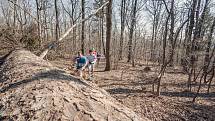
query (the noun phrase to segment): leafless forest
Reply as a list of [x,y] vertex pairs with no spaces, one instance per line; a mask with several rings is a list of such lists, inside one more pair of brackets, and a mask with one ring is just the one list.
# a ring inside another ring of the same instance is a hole
[[[94,80],[90,82],[107,91],[113,97],[121,103],[134,111],[140,117],[155,121],[164,120],[176,120],[189,121],[187,120],[211,121],[215,120],[215,81],[214,77],[215,73],[215,0],[0,0],[0,58],[0,77],[0,96],[6,94],[3,74],[5,70],[3,66],[8,53],[17,48],[23,48],[30,51],[48,61],[55,66],[73,75],[72,64],[72,58],[80,51],[86,55],[89,49],[93,48],[104,57],[97,63]],[[0,118],[5,119],[10,119],[7,117],[1,117],[1,111],[5,111],[3,100],[0,100]]]

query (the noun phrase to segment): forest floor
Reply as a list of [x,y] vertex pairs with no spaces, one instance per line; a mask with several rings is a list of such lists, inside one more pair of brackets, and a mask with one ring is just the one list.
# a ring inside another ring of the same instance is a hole
[[[198,86],[198,81],[192,85],[193,87],[192,93],[186,91],[187,86],[186,83],[187,79],[187,75],[183,74],[180,68],[167,68],[167,70],[161,81],[161,94],[159,97],[152,95],[152,85],[153,81],[156,77],[159,70],[159,66],[146,65],[152,69],[148,72],[143,71],[146,66],[144,63],[140,63],[133,67],[131,65],[124,62],[118,62],[118,69],[105,72],[104,70],[105,62],[101,62],[96,68],[95,75],[93,81],[95,83],[100,87],[104,89],[120,102],[126,106],[134,110],[139,116],[146,117],[154,121],[158,121],[162,120],[167,121],[215,121],[215,80],[214,80],[210,91],[211,93],[207,94],[207,84],[203,85],[201,92],[195,103],[191,102]],[[67,70],[71,65],[69,60],[60,60],[51,62],[58,67]]]
[[95,84],[86,80],[81,80],[71,75],[70,76],[70,72],[57,68],[52,64],[33,54],[29,51],[19,49],[14,51],[4,58],[0,59],[4,63],[0,63],[0,121],[73,121],[120,121],[150,121],[144,117],[140,118],[133,110],[128,108],[120,103],[107,92],[100,88]]

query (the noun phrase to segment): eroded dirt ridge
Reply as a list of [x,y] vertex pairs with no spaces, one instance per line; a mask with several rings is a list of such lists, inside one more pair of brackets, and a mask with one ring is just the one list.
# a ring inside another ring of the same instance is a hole
[[105,121],[107,120],[112,121],[119,120],[131,121],[149,120],[139,118],[133,111],[119,103],[113,98],[104,90],[99,88],[93,84],[83,80],[80,80],[65,71],[60,69],[53,66],[48,62],[42,59],[28,51],[22,50],[14,50],[9,56],[5,58],[0,68],[0,104],[1,120],[36,120],[40,121],[47,120],[63,120],[86,121]]

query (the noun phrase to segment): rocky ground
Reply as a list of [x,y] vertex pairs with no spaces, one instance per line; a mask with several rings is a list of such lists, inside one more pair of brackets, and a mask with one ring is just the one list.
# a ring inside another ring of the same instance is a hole
[[[128,64],[120,62],[117,70],[113,70],[109,72],[103,72],[105,64],[101,62],[96,69],[94,80],[92,82],[96,84],[107,91],[115,98],[123,104],[132,109],[141,117],[146,117],[152,120],[157,121],[163,120],[166,121],[215,121],[215,80],[213,80],[213,85],[209,94],[206,93],[207,85],[204,85],[203,89],[196,102],[194,103],[191,102],[194,95],[194,91],[197,89],[198,83],[193,84],[193,93],[187,92],[186,89],[186,85],[187,75],[181,73],[181,68],[168,68],[166,73],[162,79],[161,96],[157,97],[152,94],[152,81],[157,75],[158,70],[158,66],[151,66],[151,71],[145,73],[144,68],[147,66],[143,63],[139,64],[135,67],[132,67]],[[71,70],[67,68],[69,68],[71,64],[69,59],[63,60],[54,61],[53,63],[65,70]]]

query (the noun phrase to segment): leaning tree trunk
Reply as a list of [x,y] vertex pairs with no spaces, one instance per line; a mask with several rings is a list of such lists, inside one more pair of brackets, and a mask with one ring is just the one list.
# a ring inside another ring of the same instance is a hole
[[105,3],[99,8],[94,12],[84,19],[81,20],[81,22],[71,25],[73,26],[71,27],[62,35],[61,35],[59,39],[55,41],[52,41],[51,44],[50,42],[46,48],[44,48],[40,55],[41,58],[44,58],[46,56],[50,49],[54,48],[53,47],[58,45],[71,31],[77,26],[84,21],[87,21],[88,20],[95,15],[101,10],[104,9],[102,8],[109,4],[109,1],[108,1]]
[[97,120],[104,121],[109,120],[113,121],[118,120],[132,121],[136,121],[143,120],[136,115],[133,111],[124,106],[118,102],[113,98],[105,91],[97,87],[93,84],[83,80],[78,79],[67,72],[51,65],[50,63],[35,55],[28,51],[22,50],[15,50],[6,56],[0,65],[0,105],[1,115],[0,120],[38,120],[42,121],[49,120],[72,120],[76,121]]

